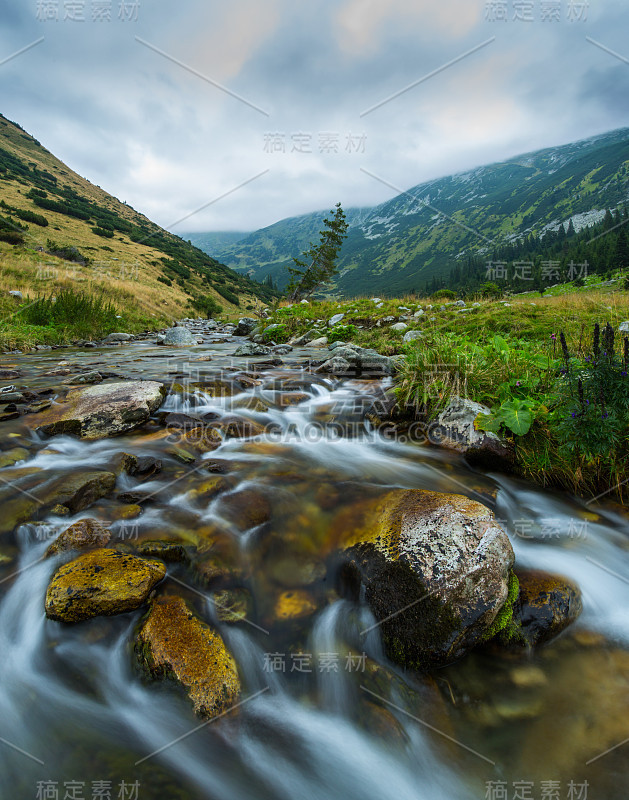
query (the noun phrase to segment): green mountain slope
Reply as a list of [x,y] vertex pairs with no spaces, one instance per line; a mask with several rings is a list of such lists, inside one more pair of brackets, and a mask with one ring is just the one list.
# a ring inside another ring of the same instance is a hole
[[190,243],[160,227],[141,214],[72,171],[19,126],[0,115],[0,293],[4,296],[8,290],[19,290],[31,296],[57,293],[65,288],[79,289],[89,294],[105,294],[127,315],[147,323],[215,310],[233,311],[257,297],[270,299],[269,289],[236,273]]
[[[629,198],[629,128],[575,143],[519,156],[510,160],[421,184],[372,209],[349,209],[349,235],[341,253],[337,292],[347,296],[374,293],[392,296],[426,288],[434,277],[446,277],[455,266],[465,264],[470,258],[489,260],[500,247],[531,237],[536,238],[572,220],[577,233],[581,228],[601,221],[607,208],[615,209]],[[324,216],[324,212],[285,220],[252,234],[222,251],[224,262],[260,279],[272,274],[277,279],[293,255],[298,255],[310,239],[315,239]]]

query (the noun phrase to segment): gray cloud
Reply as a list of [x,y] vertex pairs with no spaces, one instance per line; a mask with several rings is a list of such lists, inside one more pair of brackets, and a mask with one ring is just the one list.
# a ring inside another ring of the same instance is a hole
[[[587,35],[623,53],[628,13],[623,0],[603,0],[590,6],[587,22],[567,21],[568,0],[563,0],[561,22],[541,22],[539,0],[535,2],[535,21],[488,22],[485,0],[387,0],[344,0],[335,3],[297,4],[284,0],[239,0],[231,4],[195,0],[142,2],[136,23],[118,19],[119,0],[112,0],[112,20],[98,23],[91,20],[92,0],[85,0],[85,22],[63,21],[64,0],[58,0],[60,21],[38,21],[39,0],[1,0],[0,60],[44,35],[45,43],[0,67],[5,115],[21,124],[70,167],[166,226],[265,170],[269,173],[189,219],[185,230],[255,229],[287,216],[329,207],[340,199],[347,206],[375,205],[394,194],[359,170],[362,166],[403,188],[445,174],[629,124],[626,97],[629,67],[586,42]],[[361,112],[493,36],[495,42],[362,118]],[[266,117],[196,75],[137,42],[136,35],[270,113]],[[337,138],[338,152],[321,152],[322,133]],[[307,143],[311,152],[299,152],[298,132]]]

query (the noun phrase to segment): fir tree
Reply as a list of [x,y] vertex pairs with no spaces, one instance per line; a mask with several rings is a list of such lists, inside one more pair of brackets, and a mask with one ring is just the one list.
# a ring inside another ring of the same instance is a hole
[[310,244],[310,249],[302,253],[302,259],[293,258],[296,267],[287,267],[292,277],[288,287],[289,300],[293,302],[309,297],[321,286],[329,282],[337,272],[337,267],[336,263],[339,251],[346,236],[348,227],[341,204],[337,203],[335,207],[331,212],[331,217],[324,219],[324,229],[320,231],[320,241],[318,245]]

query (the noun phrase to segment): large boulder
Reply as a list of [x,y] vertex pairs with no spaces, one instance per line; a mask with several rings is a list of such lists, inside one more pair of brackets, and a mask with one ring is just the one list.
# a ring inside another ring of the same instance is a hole
[[145,559],[111,549],[100,549],[85,554],[63,566],[55,573],[47,590],[45,603],[46,615],[53,620],[72,623],[102,615],[109,616],[133,610],[144,604],[155,586],[165,577],[166,567],[161,561]]
[[392,490],[381,496],[347,508],[337,519],[334,526],[340,546],[340,583],[343,590],[356,594],[364,586],[365,597],[375,616],[389,657],[406,668],[419,669],[441,666],[455,660],[495,632],[498,615],[508,599],[514,555],[508,536],[487,508],[465,497],[418,490]]
[[258,324],[257,319],[244,317],[239,320],[238,323],[233,332],[233,336],[248,336],[254,331]]
[[166,392],[164,385],[154,381],[130,381],[97,385],[69,391],[64,401],[38,416],[38,430],[50,435],[61,434],[74,434],[86,439],[98,439],[123,434],[136,428],[145,422],[149,417],[163,402]]
[[166,331],[164,335],[163,345],[168,346],[193,346],[197,344],[197,340],[187,328],[183,327],[174,327]]
[[175,596],[163,596],[154,601],[140,629],[136,642],[136,653],[143,671],[155,679],[170,678],[184,687],[193,703],[195,712],[204,718],[212,718],[224,713],[237,702],[241,689],[236,665],[219,634],[196,617],[190,610],[182,598]]
[[492,468],[509,469],[513,462],[513,451],[510,445],[494,433],[477,430],[477,419],[480,414],[490,414],[490,409],[483,405],[464,398],[453,396],[445,409],[437,417],[430,430],[430,437],[433,442],[463,454],[469,462]]

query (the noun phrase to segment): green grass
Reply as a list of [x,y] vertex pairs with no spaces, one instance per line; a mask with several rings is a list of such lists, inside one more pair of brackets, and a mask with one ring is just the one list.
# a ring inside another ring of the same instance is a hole
[[[55,297],[51,295],[34,298],[27,297],[19,303],[10,298],[2,298],[0,305],[0,350],[30,350],[38,344],[53,345],[66,345],[78,339],[92,340],[102,338],[112,332],[121,330],[134,333],[163,326],[168,321],[150,316],[132,304],[133,296],[121,289],[115,289],[107,294],[93,295],[62,288]],[[119,300],[124,310],[120,311],[114,300]]]
[[[276,309],[268,323],[280,323],[293,336],[312,330],[335,339],[327,323],[334,314],[345,313],[341,324],[350,335],[346,340],[391,356],[400,355],[395,390],[401,410],[408,417],[432,419],[455,393],[487,405],[492,412],[486,423],[515,442],[517,474],[536,483],[588,496],[610,491],[622,500],[629,484],[629,457],[625,443],[629,440],[629,423],[623,428],[622,402],[616,397],[615,429],[600,414],[588,416],[588,448],[580,447],[581,433],[570,430],[570,419],[576,403],[576,385],[569,391],[561,374],[563,359],[558,337],[563,331],[576,374],[588,364],[584,359],[591,356],[593,326],[610,324],[616,332],[621,322],[629,319],[629,297],[624,279],[617,282],[618,288],[598,287],[593,279],[583,287],[561,286],[543,296],[530,294],[496,300],[478,299],[476,307],[468,303],[465,311],[436,299],[403,298],[384,301],[380,309],[368,298],[342,302],[327,301]],[[398,319],[403,314],[410,329],[422,330],[423,338],[404,345],[403,334],[392,331],[387,317]],[[420,307],[425,313],[417,319],[413,315]]]

